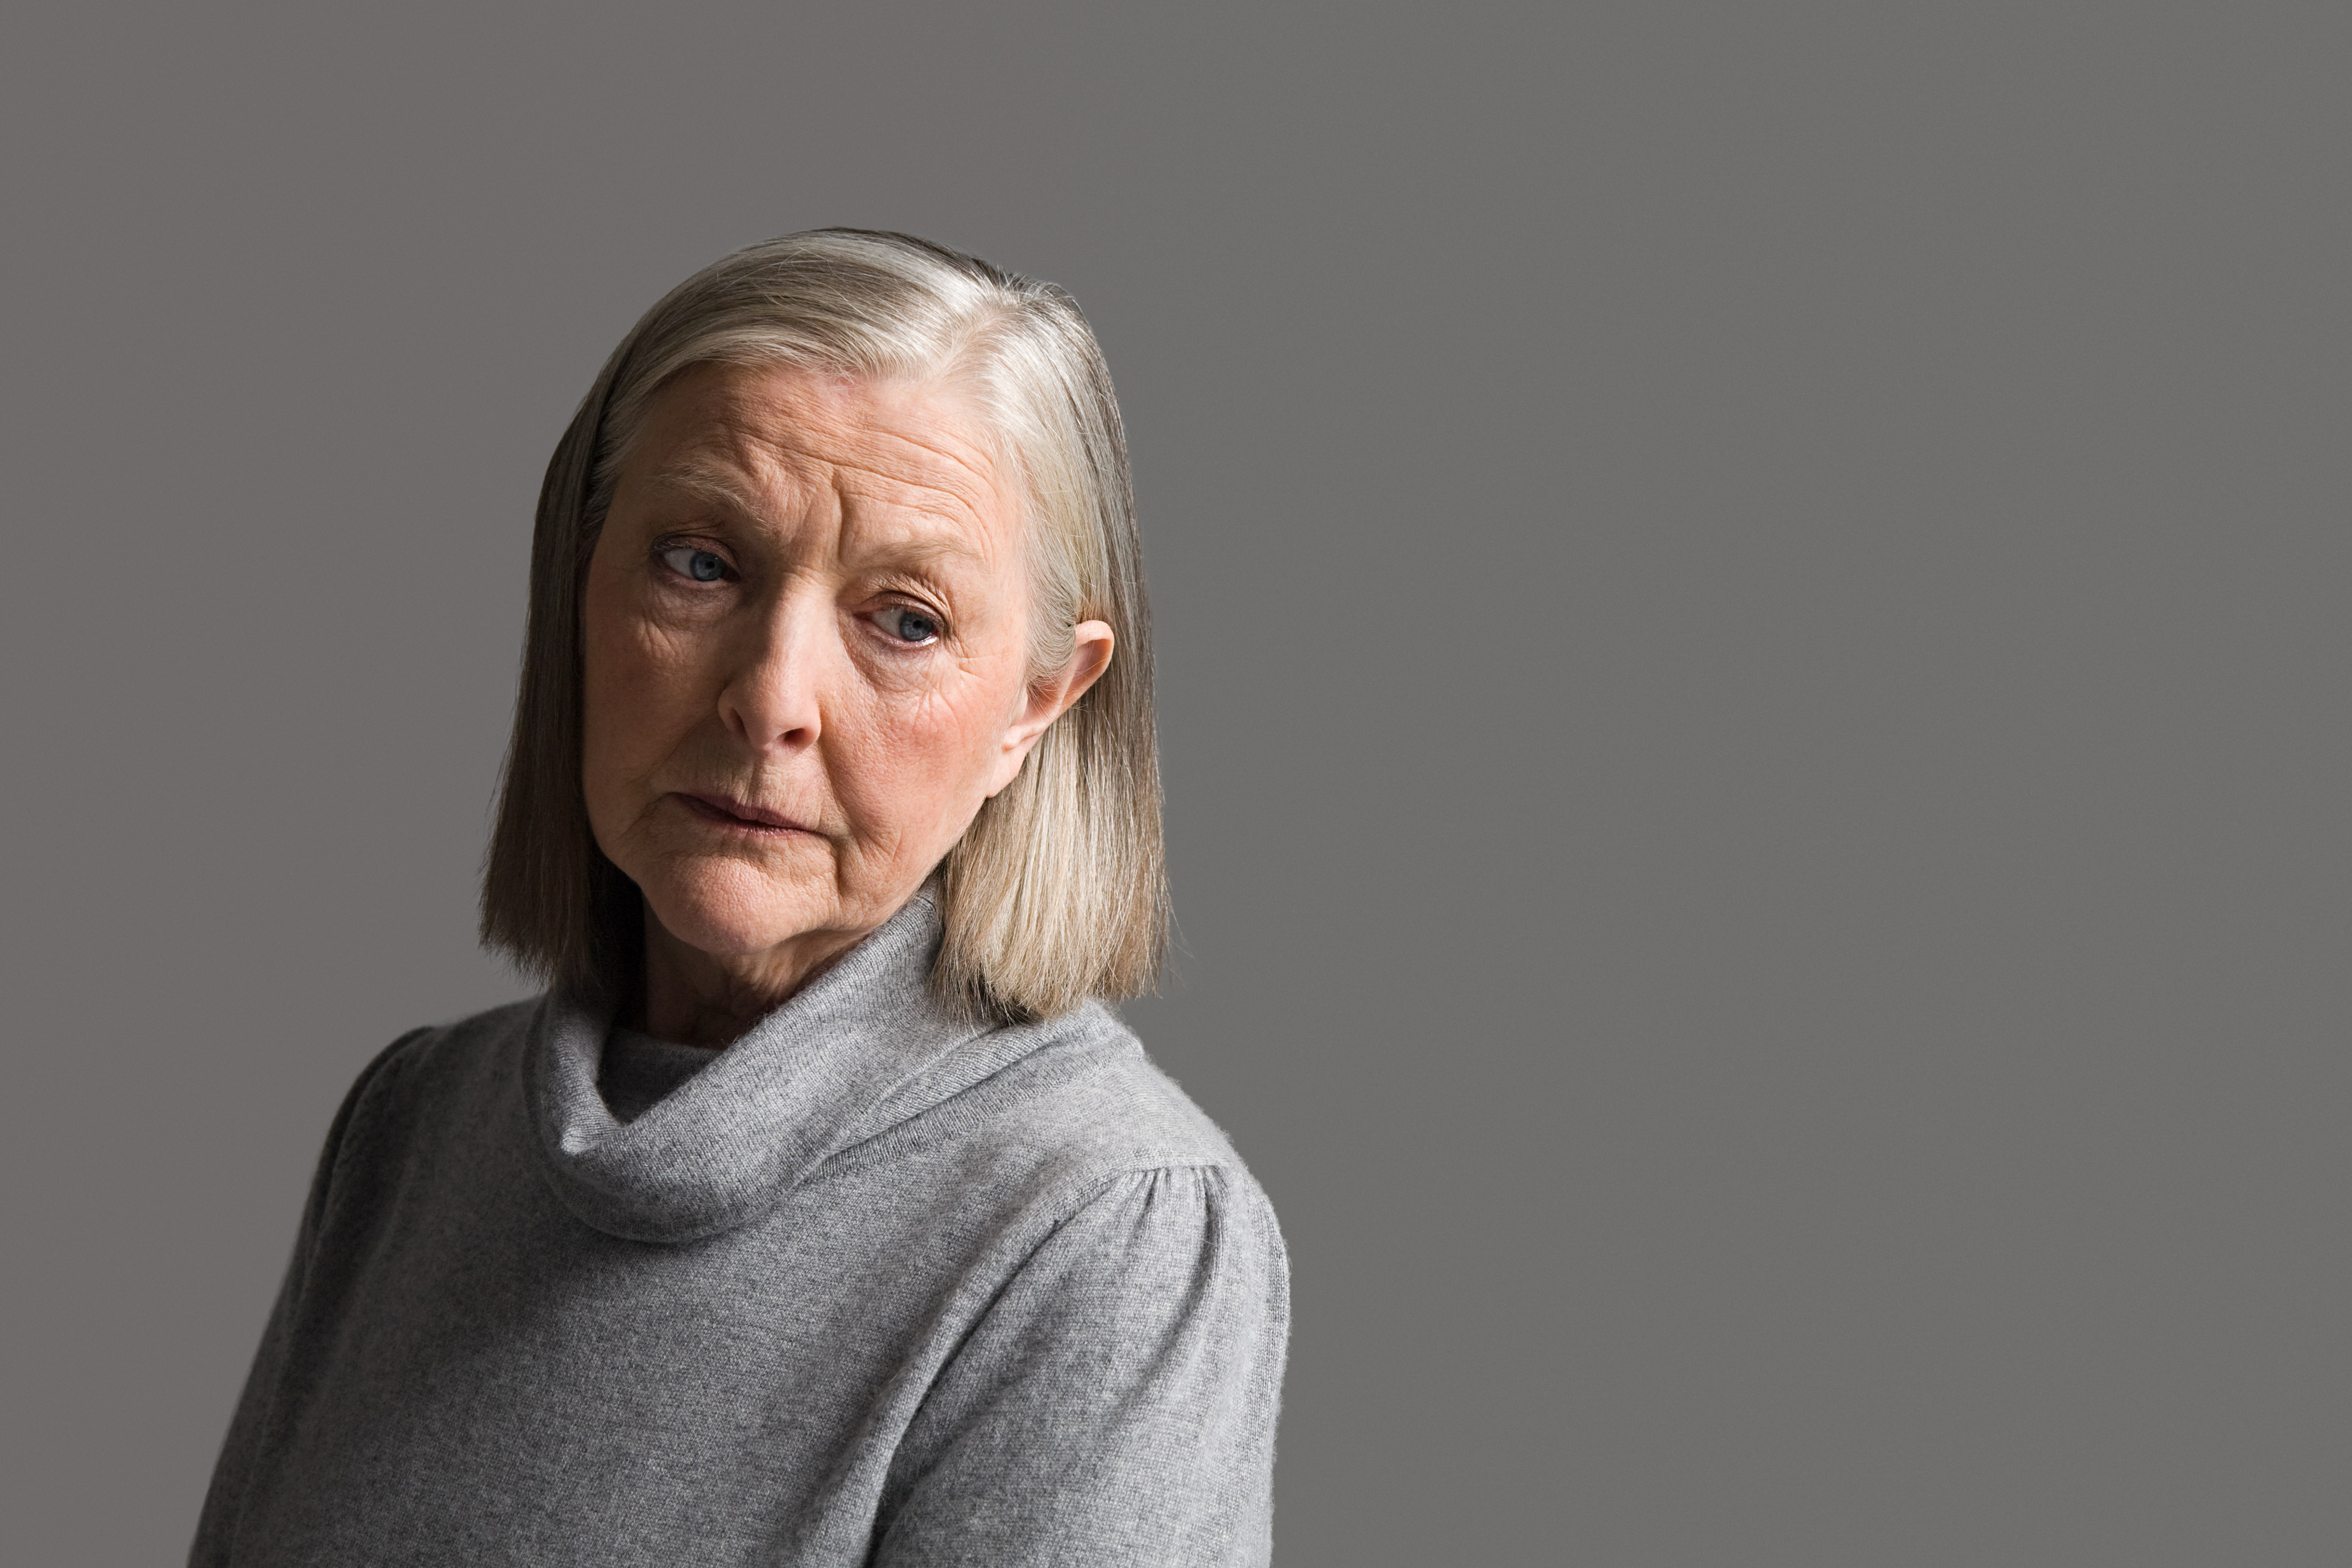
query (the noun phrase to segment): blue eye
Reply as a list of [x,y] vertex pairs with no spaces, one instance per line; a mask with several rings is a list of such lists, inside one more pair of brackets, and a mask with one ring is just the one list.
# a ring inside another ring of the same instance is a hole
[[726,560],[714,552],[688,546],[675,546],[661,551],[661,559],[674,570],[696,582],[709,583],[721,580],[726,573]]
[[933,617],[906,606],[894,605],[878,612],[875,618],[877,624],[893,637],[910,645],[919,645],[935,641],[940,634],[940,623]]

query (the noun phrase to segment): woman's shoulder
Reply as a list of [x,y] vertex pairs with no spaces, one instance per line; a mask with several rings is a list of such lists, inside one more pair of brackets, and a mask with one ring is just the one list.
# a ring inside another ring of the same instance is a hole
[[353,1088],[356,1092],[378,1082],[386,1084],[443,1076],[478,1065],[485,1058],[498,1054],[498,1047],[519,1045],[541,1001],[535,997],[510,1002],[464,1016],[411,1028],[393,1040],[362,1069]]
[[1006,1026],[981,1036],[890,1097],[867,1120],[866,1135],[903,1134],[935,1145],[963,1144],[1027,1167],[1030,1180],[1075,1198],[1123,1181],[1131,1185],[1171,1171],[1193,1171],[1214,1190],[1258,1205],[1265,1199],[1224,1131],[1150,1057],[1133,1030],[1107,1005],[1089,1003],[1059,1017]]
[[[961,1169],[966,1179],[1006,1195],[1014,1188],[1025,1194],[1021,1205],[1068,1211],[1117,1186],[1141,1189],[1180,1172],[1219,1205],[1239,1205],[1270,1213],[1263,1192],[1223,1130],[1151,1058],[1121,1016],[1102,1003],[1089,1003],[1059,1016],[984,1030],[943,1054],[839,1130],[828,1164],[838,1171],[891,1160],[913,1148]],[[381,1135],[485,1121],[511,1087],[543,998],[530,998],[409,1031],[387,1046],[354,1081],[344,1111]]]
[[540,1001],[531,997],[407,1030],[377,1051],[351,1083],[337,1119],[337,1136],[353,1120],[374,1123],[399,1117],[426,1100],[446,1096],[463,1099],[478,1094],[483,1084],[520,1045]]

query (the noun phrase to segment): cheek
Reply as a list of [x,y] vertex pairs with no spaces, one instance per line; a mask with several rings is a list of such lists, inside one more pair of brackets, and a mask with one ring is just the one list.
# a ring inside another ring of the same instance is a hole
[[592,806],[626,793],[674,744],[677,734],[693,722],[694,664],[676,640],[642,620],[598,605],[583,606],[583,784]]
[[959,833],[976,811],[1006,720],[1001,694],[992,685],[960,675],[920,692],[870,691],[858,705],[866,710],[837,727],[836,778],[845,806],[876,826],[922,839]]

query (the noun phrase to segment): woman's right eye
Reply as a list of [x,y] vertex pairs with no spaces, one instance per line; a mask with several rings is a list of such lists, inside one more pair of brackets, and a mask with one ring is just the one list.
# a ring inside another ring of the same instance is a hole
[[660,552],[660,557],[674,572],[695,582],[707,583],[720,581],[726,575],[727,564],[724,558],[714,552],[697,547],[681,545],[667,548]]

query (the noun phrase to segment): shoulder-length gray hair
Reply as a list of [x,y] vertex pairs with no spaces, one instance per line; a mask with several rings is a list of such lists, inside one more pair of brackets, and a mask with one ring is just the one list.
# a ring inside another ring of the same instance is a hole
[[1062,667],[1078,621],[1099,618],[1114,628],[1115,654],[1104,676],[1039,739],[1013,784],[985,804],[941,867],[945,938],[932,976],[940,991],[999,1017],[1054,1016],[1088,997],[1124,998],[1152,988],[1168,929],[1148,607],[1121,423],[1107,368],[1089,328],[1068,293],[937,245],[898,234],[829,228],[786,237],[735,251],[677,287],[644,316],[612,353],[556,447],[537,504],[521,686],[480,900],[483,940],[550,984],[617,1000],[638,984],[644,918],[638,891],[594,844],[583,797],[582,585],[620,468],[656,395],[684,369],[709,362],[952,382],[973,395],[1027,491],[1033,670]]

